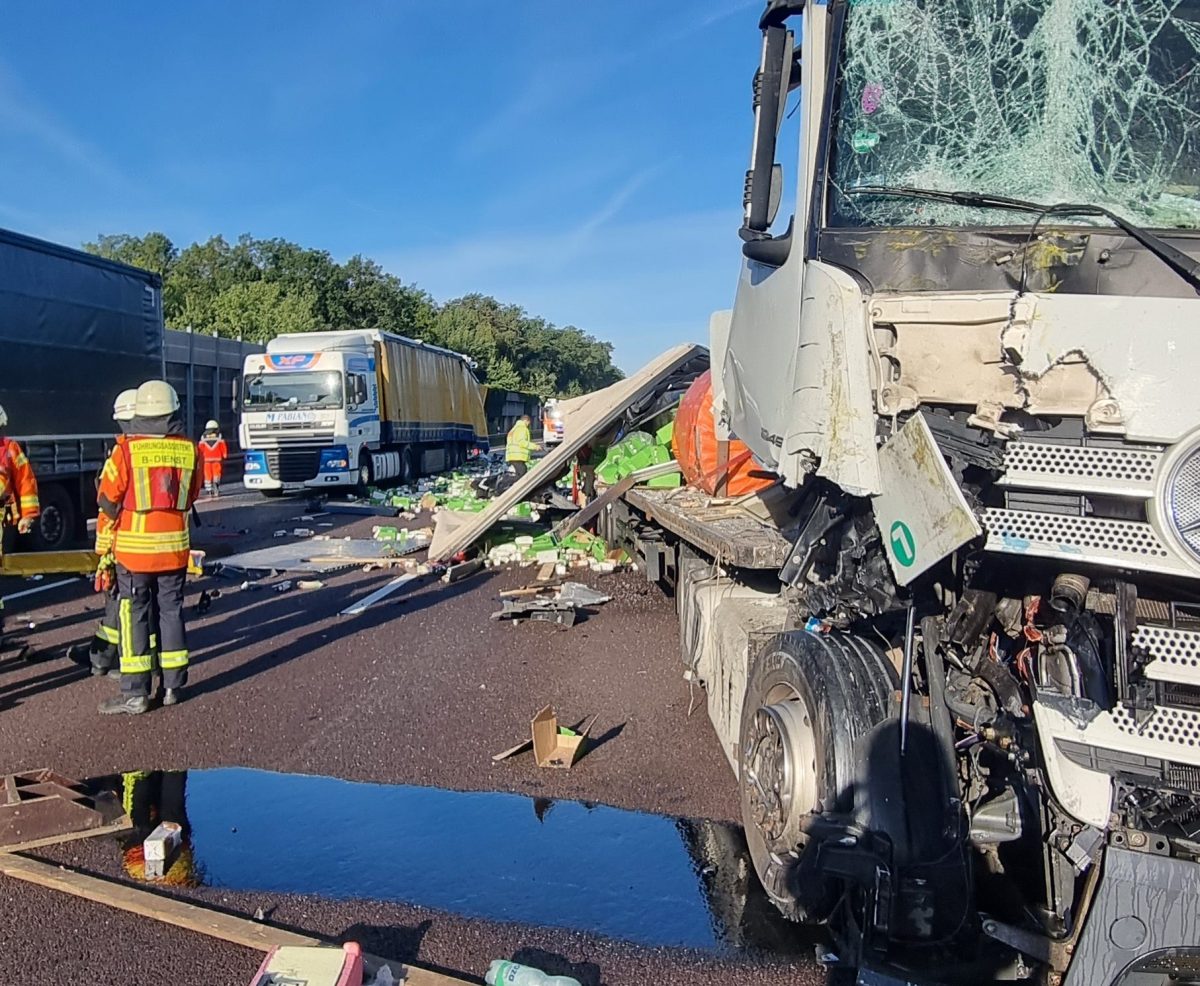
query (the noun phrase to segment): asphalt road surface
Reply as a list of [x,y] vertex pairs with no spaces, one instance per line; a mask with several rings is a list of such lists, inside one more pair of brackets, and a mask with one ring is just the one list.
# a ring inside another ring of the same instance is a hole
[[[272,577],[243,590],[237,581],[208,578],[188,584],[191,683],[185,703],[137,717],[99,717],[95,706],[118,687],[64,660],[65,647],[90,638],[100,605],[83,580],[9,602],[8,620],[39,660],[21,660],[11,639],[0,653],[0,771],[47,766],[79,779],[142,769],[191,770],[232,765],[388,784],[420,785],[457,791],[508,792],[549,802],[580,801],[690,819],[738,822],[737,786],[702,708],[683,679],[672,601],[634,572],[586,579],[614,598],[573,629],[490,621],[498,591],[530,581],[533,569],[489,570],[452,586],[434,580],[349,618],[336,613],[393,577],[389,572],[351,570],[321,577],[324,589],[274,593]],[[793,947],[710,950],[646,945],[595,934],[593,929],[511,923],[505,919],[501,886],[489,920],[409,903],[203,886],[177,892],[249,917],[260,909],[271,923],[331,939],[357,940],[377,954],[479,979],[491,959],[512,957],[579,978],[585,986],[657,983],[824,983],[826,978],[799,937]],[[250,982],[261,955],[210,939],[0,876],[0,934],[10,981],[238,986]],[[274,543],[272,531],[308,525],[301,502],[239,495],[200,506],[204,524],[195,538],[211,557]],[[548,702],[570,723],[595,714],[593,749],[571,770],[538,769],[528,754],[497,764],[490,757],[527,737],[530,716]],[[39,857],[122,879],[120,853],[110,839],[98,839],[42,850]],[[375,520],[328,516],[322,534],[368,536]],[[279,819],[279,844],[285,846],[306,825],[302,810]],[[203,617],[190,612],[202,587],[222,590]],[[38,583],[0,585],[3,594],[59,581],[51,576]],[[355,832],[328,832],[331,855]],[[642,940],[654,940],[652,917]]]

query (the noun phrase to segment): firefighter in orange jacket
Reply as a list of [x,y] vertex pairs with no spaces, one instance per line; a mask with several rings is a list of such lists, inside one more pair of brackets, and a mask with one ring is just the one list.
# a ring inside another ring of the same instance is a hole
[[150,688],[154,664],[150,639],[157,608],[159,660],[165,690],[163,705],[177,704],[187,680],[188,654],[183,615],[184,590],[190,547],[189,514],[199,492],[202,474],[197,446],[182,434],[177,393],[168,383],[158,380],[145,382],[137,391],[134,415],[126,442],[118,444],[103,468],[97,506],[115,524],[113,548],[119,592],[119,656],[121,676],[121,696],[101,703],[101,714],[140,714],[150,708]]
[[[105,594],[105,609],[89,648],[89,662],[93,675],[117,674],[119,647],[119,598],[114,579],[113,552],[115,524],[102,510],[96,519],[95,553],[99,558],[97,578],[97,591]],[[135,415],[136,389],[128,389],[119,394],[113,404],[113,419],[121,430],[114,441],[118,447],[125,442],[130,425]]]
[[32,530],[33,524],[40,512],[37,483],[33,470],[19,443],[3,436],[3,432],[7,429],[8,418],[4,408],[0,405],[0,527],[4,524],[7,515],[11,515],[16,524],[19,533],[26,534]]
[[[8,418],[4,408],[0,405],[0,540],[11,516],[20,534],[28,534],[40,512],[36,477],[20,445],[4,436],[8,423]],[[0,599],[0,633],[3,628],[3,601]]]
[[228,454],[227,444],[220,433],[219,423],[215,420],[209,420],[206,424],[199,446],[200,453],[203,460],[204,480],[204,490],[209,497],[219,497],[224,461]]

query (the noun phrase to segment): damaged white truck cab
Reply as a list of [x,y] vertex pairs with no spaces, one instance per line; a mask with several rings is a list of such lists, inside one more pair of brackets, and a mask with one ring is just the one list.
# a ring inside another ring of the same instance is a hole
[[[763,16],[752,163],[746,182],[743,262],[734,309],[712,318],[711,347],[718,435],[739,437],[783,483],[738,506],[761,521],[717,524],[648,490],[630,494],[610,533],[624,533],[654,574],[674,580],[689,674],[706,686],[710,716],[739,778],[748,839],[763,886],[788,915],[829,924],[844,960],[934,982],[1024,979],[1075,986],[1193,981],[1200,964],[1200,477],[1200,127],[1200,0],[1156,4],[1139,0],[772,0]],[[796,173],[776,161],[790,91],[799,99]],[[791,222],[774,215],[789,182],[798,190]]]

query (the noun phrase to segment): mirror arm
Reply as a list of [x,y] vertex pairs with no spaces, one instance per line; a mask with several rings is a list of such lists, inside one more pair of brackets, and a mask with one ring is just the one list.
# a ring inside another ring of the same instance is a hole
[[789,255],[793,239],[795,217],[793,215],[785,232],[777,237],[756,233],[743,227],[740,234],[744,241],[742,251],[744,256],[750,260],[774,268],[782,267]]
[[792,16],[803,13],[806,6],[805,0],[768,0],[767,8],[761,16],[759,24],[760,30],[765,30],[770,27],[780,27]]

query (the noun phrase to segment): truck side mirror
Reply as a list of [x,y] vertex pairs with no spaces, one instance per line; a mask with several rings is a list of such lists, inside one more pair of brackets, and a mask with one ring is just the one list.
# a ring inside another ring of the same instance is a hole
[[[772,223],[772,198],[777,210],[779,193],[774,190],[776,169],[775,156],[777,138],[782,122],[792,73],[794,34],[781,26],[771,26],[764,30],[761,63],[754,80],[755,125],[750,167],[746,175],[743,204],[744,208],[743,239],[758,238],[753,234],[765,234]],[[782,174],[777,181],[782,185]]]
[[769,231],[778,216],[784,185],[783,167],[775,161],[778,137],[784,119],[788,93],[798,85],[801,74],[794,34],[783,26],[788,16],[803,10],[804,3],[784,0],[773,0],[761,22],[763,33],[762,59],[754,83],[755,128],[750,168],[746,175],[743,203],[744,220],[739,234],[743,240],[743,254],[749,259],[774,267],[782,266],[790,253],[793,225],[780,237],[773,237]]

